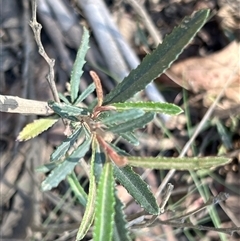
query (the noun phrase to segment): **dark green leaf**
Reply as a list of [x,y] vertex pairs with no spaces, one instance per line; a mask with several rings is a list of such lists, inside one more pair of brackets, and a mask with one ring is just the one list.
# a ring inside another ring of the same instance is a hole
[[230,137],[230,133],[227,133],[227,130],[223,123],[218,119],[215,119],[214,122],[215,125],[216,123],[217,130],[224,146],[229,150],[233,148],[232,143],[232,141]]
[[103,167],[104,167],[105,159],[106,159],[105,155],[101,150],[98,142],[96,142],[95,145],[96,145],[95,150],[95,158],[93,166],[94,166],[94,173],[96,180],[97,184],[99,182]]
[[66,103],[57,103],[53,101],[49,101],[48,104],[51,109],[53,109],[54,112],[63,118],[66,118],[73,121],[80,121],[75,117],[78,116],[82,116],[89,115],[89,113],[87,109],[65,104]]
[[127,228],[126,227],[127,222],[125,218],[125,214],[123,210],[123,205],[122,203],[116,195],[115,196],[116,201],[115,210],[114,224],[113,241],[131,241],[129,234],[129,232]]
[[114,188],[114,181],[113,174],[112,165],[110,162],[106,162],[104,166],[103,171],[101,175],[98,187],[97,195],[96,208],[96,215],[94,229],[93,237],[94,241],[112,241],[112,237],[114,224],[114,207],[115,203]]
[[145,57],[142,62],[135,70],[131,71],[129,75],[110,92],[106,97],[104,101],[104,105],[107,104],[120,102],[124,102],[133,96],[133,95],[142,90],[153,80],[163,73],[177,58],[187,44],[192,40],[195,35],[206,22],[210,11],[208,10],[200,10],[191,17],[186,17],[180,25],[180,26],[174,29],[171,34],[166,37],[161,45],[159,45],[155,51]]
[[127,166],[122,168],[120,168],[115,165],[114,166],[114,175],[116,179],[120,182],[133,197],[140,205],[144,209],[151,214],[155,214],[155,215],[159,214],[159,208],[155,198],[152,193],[149,189],[148,185],[144,182],[138,174],[133,171],[131,167]]
[[79,127],[57,147],[55,151],[51,154],[50,159],[50,161],[54,162],[58,160],[62,157],[64,156],[71,146],[73,146],[74,142],[76,141],[80,134],[82,129],[83,128]]

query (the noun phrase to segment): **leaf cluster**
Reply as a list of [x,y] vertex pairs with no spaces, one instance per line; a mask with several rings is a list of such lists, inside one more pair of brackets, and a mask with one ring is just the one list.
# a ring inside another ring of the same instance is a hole
[[[77,234],[77,240],[83,239],[94,221],[94,230],[93,235],[94,241],[121,240],[130,240],[123,209],[123,205],[117,196],[115,188],[115,180],[125,187],[135,200],[148,214],[159,215],[160,209],[154,196],[147,184],[143,181],[139,175],[133,171],[132,166],[160,169],[177,169],[192,170],[210,168],[226,163],[227,159],[223,158],[193,158],[131,157],[111,142],[118,136],[135,145],[139,144],[138,138],[134,135],[134,130],[142,128],[154,119],[156,113],[164,113],[170,115],[176,115],[182,112],[181,108],[175,105],[167,103],[141,102],[129,101],[136,93],[144,89],[146,85],[164,72],[180,54],[184,48],[206,21],[210,10],[200,10],[191,17],[185,18],[179,27],[175,28],[171,34],[165,38],[164,42],[152,53],[146,56],[140,65],[133,71],[104,98],[100,80],[96,73],[91,70],[90,74],[94,83],[88,86],[82,94],[78,91],[85,61],[85,56],[88,50],[89,34],[85,27],[81,44],[76,57],[71,76],[69,97],[60,95],[62,103],[48,102],[49,107],[56,113],[49,118],[41,119],[26,126],[19,135],[18,140],[25,140],[35,137],[50,127],[60,119],[63,119],[71,133],[55,150],[51,155],[49,163],[38,168],[38,171],[50,172],[41,185],[43,191],[51,190],[67,177],[68,182],[79,201],[86,209]],[[88,195],[84,191],[74,173],[75,166],[80,165],[86,154],[91,149],[91,158],[89,178],[90,185]],[[83,100],[96,89],[97,99],[93,106],[83,106]]]

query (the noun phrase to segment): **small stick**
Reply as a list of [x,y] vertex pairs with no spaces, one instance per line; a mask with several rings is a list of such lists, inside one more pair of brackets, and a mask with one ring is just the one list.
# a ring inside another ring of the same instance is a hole
[[36,0],[32,0],[32,20],[29,24],[33,31],[34,35],[38,48],[39,53],[45,60],[49,66],[49,74],[47,75],[47,79],[49,84],[55,101],[59,103],[60,103],[60,99],[59,98],[58,93],[54,79],[54,70],[55,60],[50,58],[49,57],[46,53],[42,44],[41,39],[41,30],[42,26],[41,24],[37,22],[36,14],[37,10],[37,2]]

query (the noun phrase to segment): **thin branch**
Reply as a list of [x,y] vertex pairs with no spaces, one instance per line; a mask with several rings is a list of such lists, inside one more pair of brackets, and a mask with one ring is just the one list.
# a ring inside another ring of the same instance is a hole
[[179,222],[184,223],[187,218],[211,206],[219,203],[228,199],[229,194],[221,192],[216,197],[212,197],[202,206],[196,209],[181,216],[172,218],[165,221],[171,221],[178,222],[179,219]]
[[29,24],[33,31],[34,35],[38,48],[39,53],[45,60],[49,66],[49,74],[47,75],[47,79],[49,84],[55,101],[59,103],[60,103],[60,99],[59,98],[58,93],[54,79],[54,68],[55,60],[50,58],[49,57],[46,53],[42,44],[41,39],[41,30],[42,26],[41,24],[37,22],[36,11],[37,13],[37,2],[36,0],[32,0],[32,20]]
[[190,223],[180,223],[164,221],[157,219],[159,220],[155,220],[157,221],[148,227],[151,227],[156,226],[158,224],[165,225],[169,225],[173,227],[180,228],[195,229],[203,231],[214,231],[228,234],[233,235],[234,232],[238,232],[240,231],[240,227],[222,228],[218,228],[205,226],[199,225],[194,225]]
[[143,23],[151,36],[153,39],[156,46],[160,43],[162,42],[162,37],[157,29],[146,11],[139,2],[140,1],[132,0],[123,0],[126,2],[131,5],[136,12],[140,17],[141,18]]
[[54,113],[52,109],[49,107],[47,102],[32,100],[16,97],[14,96],[0,95],[0,112],[17,113],[18,113],[26,115],[42,115],[46,116]]
[[170,183],[168,183],[167,188],[167,190],[162,199],[162,201],[160,207],[160,213],[164,213],[165,211],[165,207],[172,193],[174,186]]
[[200,225],[194,225],[190,223],[184,223],[185,219],[190,216],[200,211],[209,206],[214,205],[221,202],[226,200],[228,198],[228,194],[224,193],[219,193],[216,197],[210,198],[208,202],[198,209],[183,215],[183,216],[166,220],[163,221],[159,219],[155,219],[159,216],[155,215],[151,216],[153,217],[147,219],[142,217],[143,218],[139,217],[133,220],[127,225],[131,227],[131,229],[137,229],[147,227],[152,227],[158,225],[158,224],[163,225],[169,225],[173,227],[179,228],[196,229],[200,230],[213,231],[220,232],[232,235],[235,231],[236,232],[240,231],[240,227],[222,228],[209,227]]

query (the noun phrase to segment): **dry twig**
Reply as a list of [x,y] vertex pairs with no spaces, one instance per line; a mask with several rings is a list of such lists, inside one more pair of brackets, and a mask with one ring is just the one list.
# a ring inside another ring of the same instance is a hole
[[36,14],[37,4],[36,0],[32,0],[32,21],[30,21],[30,25],[33,31],[36,42],[39,49],[39,53],[46,61],[49,66],[49,73],[47,77],[48,82],[50,86],[54,99],[56,102],[60,103],[60,99],[59,98],[58,93],[54,79],[54,70],[55,60],[50,58],[49,57],[45,51],[41,41],[41,30],[42,26],[41,24],[37,22]]

